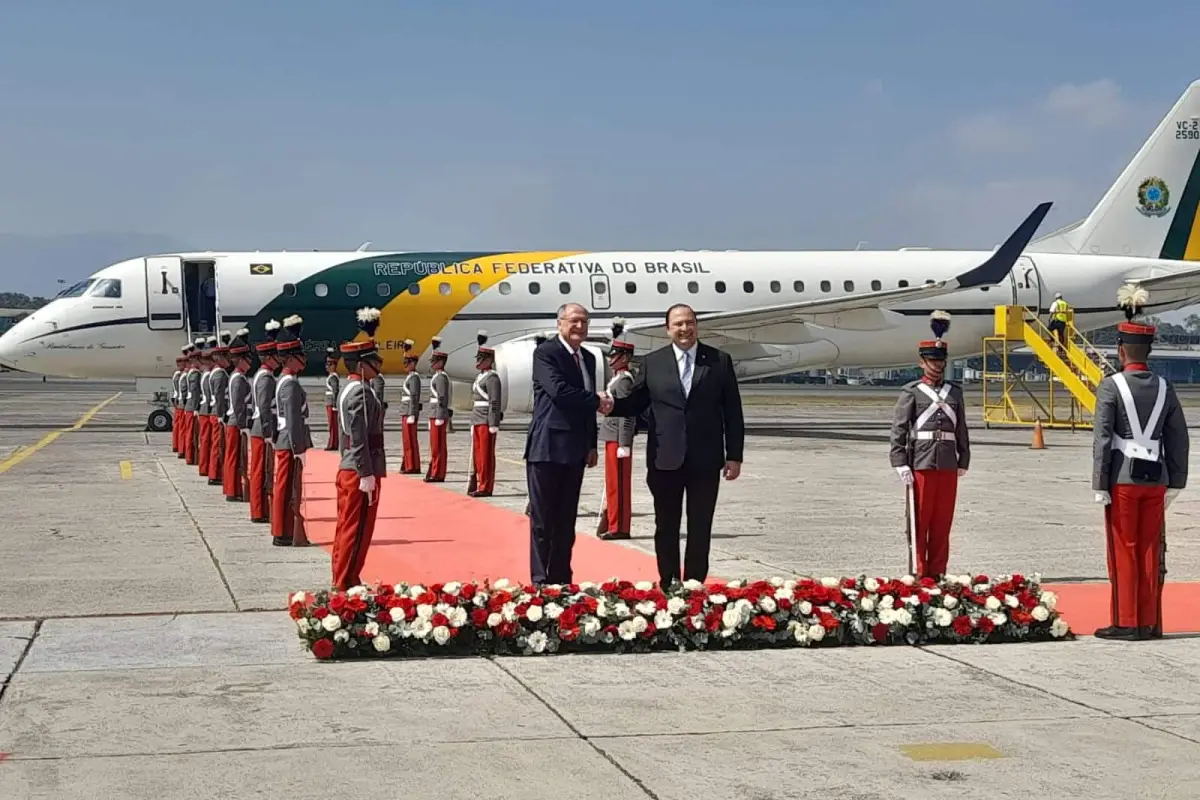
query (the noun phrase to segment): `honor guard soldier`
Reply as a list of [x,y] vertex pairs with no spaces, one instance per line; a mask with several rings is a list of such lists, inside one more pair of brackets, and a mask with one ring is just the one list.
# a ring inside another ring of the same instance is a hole
[[327,374],[325,385],[325,410],[328,429],[328,437],[325,451],[333,451],[339,449],[339,431],[337,409],[337,399],[341,382],[338,373],[339,354],[335,348],[330,347],[326,351],[325,367]]
[[201,397],[197,412],[197,416],[199,423],[199,451],[198,466],[200,475],[207,478],[210,463],[211,447],[212,396],[210,386],[211,375],[213,367],[213,350],[217,344],[217,338],[213,336],[205,338],[201,355],[201,381],[200,385]]
[[382,402],[368,383],[382,367],[382,360],[373,337],[379,324],[380,312],[372,307],[357,311],[358,326],[369,336],[366,340],[346,342],[339,347],[348,372],[347,380],[338,397],[339,422],[342,440],[342,456],[336,478],[337,522],[332,554],[332,579],[335,590],[344,591],[362,583],[361,573],[374,532],[382,480],[386,473],[386,456],[384,447]]
[[406,474],[417,474],[421,473],[418,432],[419,416],[422,409],[422,384],[420,376],[416,370],[419,356],[413,352],[414,342],[407,338],[403,343],[406,376],[402,386],[400,413],[402,418],[402,464],[401,473]]
[[970,453],[965,404],[961,387],[944,379],[948,350],[942,337],[949,328],[950,318],[946,312],[936,311],[931,315],[931,326],[935,339],[920,342],[918,351],[924,376],[904,386],[896,405],[890,437],[890,462],[905,486],[908,510],[907,518],[910,570],[914,576],[939,578],[945,573],[949,556],[949,541],[956,501],[958,478],[966,473],[970,462]]
[[191,366],[186,375],[187,398],[185,404],[185,415],[188,431],[186,441],[186,458],[185,463],[192,466],[198,465],[200,434],[197,412],[201,402],[201,361],[200,354],[205,338],[198,338],[194,344],[191,353]]
[[381,403],[385,416],[389,405],[386,399],[386,384],[382,374],[377,374],[369,381],[371,387]]
[[488,339],[487,331],[480,331],[477,336],[478,348],[476,358],[479,373],[472,385],[472,471],[469,479],[468,494],[474,497],[490,497],[494,489],[496,454],[496,442],[502,417],[501,381],[494,367],[495,350],[486,346]]
[[224,419],[224,460],[222,473],[223,493],[229,502],[241,500],[243,483],[242,466],[246,459],[243,449],[243,432],[249,430],[251,417],[250,383],[247,374],[251,364],[251,351],[248,340],[249,329],[243,328],[236,331],[227,353],[232,369],[229,379],[226,402],[226,413]]
[[434,336],[431,341],[432,348],[431,361],[430,397],[431,403],[429,431],[430,435],[430,460],[428,470],[424,479],[427,482],[444,482],[447,469],[447,427],[453,412],[451,407],[452,391],[451,381],[444,371],[449,356],[440,350],[441,339]]
[[179,453],[179,433],[181,425],[182,407],[180,401],[180,379],[184,372],[185,357],[181,354],[174,359],[176,367],[171,379],[172,383],[171,401],[172,407],[172,452]]
[[[605,416],[600,421],[599,440],[605,443],[605,508],[598,525],[597,534],[600,539],[629,539],[631,527],[631,507],[632,447],[637,421],[635,417],[617,417]],[[609,356],[609,363],[612,375],[605,390],[615,399],[629,396],[633,385],[633,377],[629,369],[629,363],[634,351],[633,344],[620,340],[624,329],[624,320],[617,316],[612,323],[612,341]]]
[[179,378],[179,394],[178,399],[179,409],[178,444],[177,457],[181,459],[185,458],[187,450],[187,444],[190,439],[190,435],[188,414],[186,410],[188,394],[188,376],[192,363],[191,357],[192,345],[188,344],[181,347],[181,367],[182,371]]
[[282,373],[276,384],[275,397],[276,419],[274,482],[272,496],[271,529],[274,545],[289,546],[299,537],[301,544],[307,544],[307,538],[302,535],[303,527],[299,505],[305,455],[310,445],[307,417],[307,394],[298,379],[306,364],[306,356],[301,335],[303,320],[299,315],[292,315],[283,321],[284,332],[277,341],[276,357],[282,368]]
[[274,400],[276,380],[274,376],[276,340],[280,326],[279,321],[271,319],[263,328],[268,338],[256,346],[261,366],[253,378],[251,387],[252,415],[249,438],[250,442],[249,464],[250,482],[250,517],[252,522],[269,523],[270,511],[268,500],[268,460],[274,457],[269,447],[275,435]]
[[210,408],[210,455],[207,476],[209,485],[223,485],[222,476],[224,464],[224,444],[225,440],[224,423],[229,408],[228,399],[229,368],[228,351],[233,336],[227,331],[222,331],[217,346],[212,349],[213,368],[210,372],[209,385],[211,399]]
[[1111,583],[1111,625],[1095,631],[1097,638],[1139,640],[1162,637],[1161,596],[1165,574],[1165,510],[1187,483],[1189,439],[1183,412],[1173,387],[1166,379],[1151,372],[1147,364],[1156,328],[1133,320],[1150,298],[1145,288],[1127,285],[1118,292],[1118,301],[1125,311],[1127,321],[1118,325],[1118,356],[1122,371],[1104,378],[1098,386],[1094,414],[1093,485],[1097,502],[1104,504],[1109,576]]

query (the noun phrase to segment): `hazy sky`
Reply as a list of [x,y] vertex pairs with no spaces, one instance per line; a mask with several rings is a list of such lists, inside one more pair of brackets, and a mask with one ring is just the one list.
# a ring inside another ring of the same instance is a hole
[[[914,245],[992,247],[1043,199],[1057,203],[1043,231],[1085,215],[1199,70],[1200,4],[1193,2],[907,2],[531,2],[255,2],[0,2],[0,233],[42,236],[102,232],[171,238],[200,249],[353,248],[370,239],[376,248],[842,248]],[[2,263],[0,285],[35,281],[22,264]],[[80,263],[68,277],[81,277],[102,263]]]

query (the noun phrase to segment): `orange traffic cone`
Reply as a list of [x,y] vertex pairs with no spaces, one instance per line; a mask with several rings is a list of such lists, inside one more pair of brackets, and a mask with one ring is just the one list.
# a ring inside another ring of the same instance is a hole
[[1035,422],[1033,437],[1031,448],[1035,450],[1045,449],[1043,429],[1039,418]]

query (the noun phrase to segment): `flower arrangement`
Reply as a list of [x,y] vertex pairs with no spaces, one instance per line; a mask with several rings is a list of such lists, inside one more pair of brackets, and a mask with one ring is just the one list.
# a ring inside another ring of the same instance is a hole
[[849,645],[1013,642],[1074,638],[1068,624],[1056,612],[1056,595],[1041,589],[1037,577],[967,575],[942,578],[812,578],[677,584],[665,593],[654,583],[618,581],[537,587],[507,582],[358,586],[346,592],[298,592],[289,599],[290,612],[304,645],[317,659],[443,655],[538,654],[561,652],[638,652],[665,650]]

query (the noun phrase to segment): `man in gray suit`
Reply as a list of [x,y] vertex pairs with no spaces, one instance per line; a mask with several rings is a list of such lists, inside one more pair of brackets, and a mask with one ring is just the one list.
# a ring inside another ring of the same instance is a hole
[[1102,380],[1097,391],[1094,418],[1094,442],[1092,484],[1096,501],[1104,505],[1109,575],[1111,583],[1111,624],[1094,632],[1097,638],[1139,640],[1161,637],[1161,596],[1165,565],[1165,509],[1187,482],[1189,438],[1180,402],[1170,382],[1148,370],[1147,362],[1156,328],[1131,321],[1149,297],[1144,289],[1124,287],[1118,299],[1126,309],[1127,322],[1118,325],[1118,356],[1123,370]]

